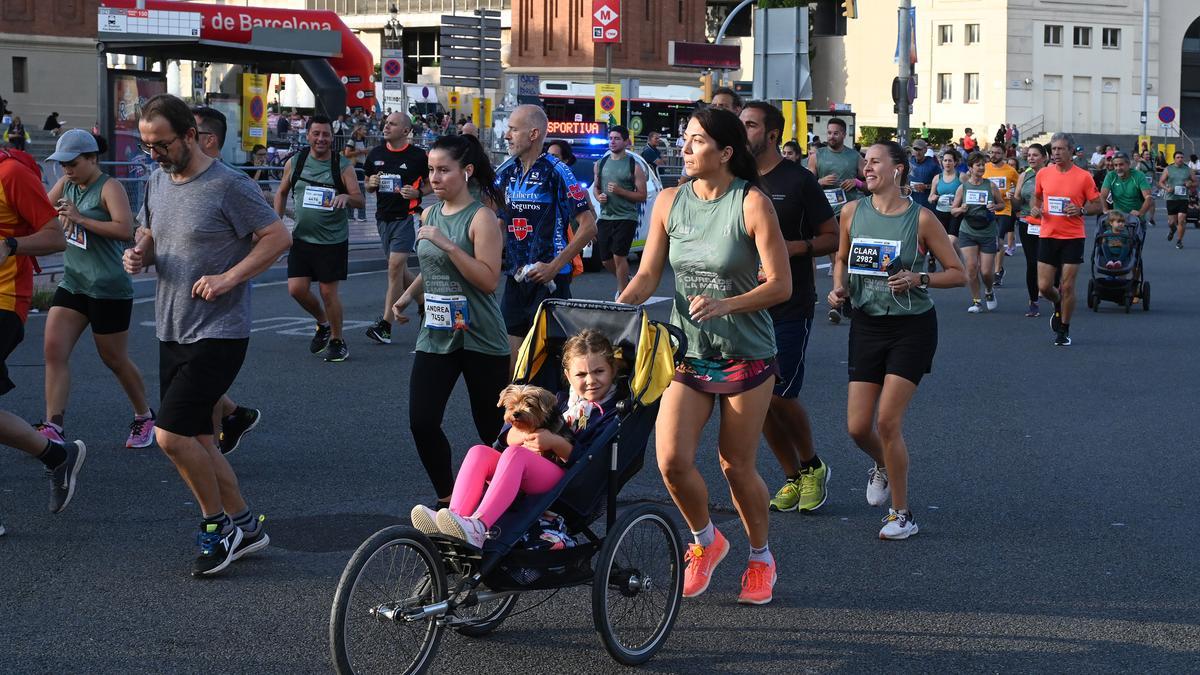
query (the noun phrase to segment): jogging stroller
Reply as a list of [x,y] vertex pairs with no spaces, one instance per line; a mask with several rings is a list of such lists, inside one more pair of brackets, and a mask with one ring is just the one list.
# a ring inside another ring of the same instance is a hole
[[[430,667],[443,631],[448,627],[467,637],[480,637],[496,629],[512,612],[521,592],[591,585],[593,623],[612,658],[624,665],[644,664],[662,647],[673,627],[682,600],[683,543],[670,515],[658,505],[640,504],[617,512],[617,495],[622,486],[641,469],[662,393],[671,381],[677,361],[686,351],[686,339],[677,327],[649,320],[643,308],[604,302],[551,300],[542,303],[519,354],[514,382],[536,384],[556,392],[563,388],[559,365],[564,340],[586,328],[600,330],[613,344],[626,367],[617,379],[616,422],[597,429],[595,436],[574,446],[566,474],[555,489],[543,495],[521,496],[491,530],[482,550],[445,535],[424,535],[412,527],[397,525],[378,530],[353,553],[338,583],[330,618],[330,653],[337,673],[376,671],[419,673]],[[554,550],[522,548],[520,544],[547,510],[559,515],[575,545]],[[600,536],[593,525],[605,514],[605,530]]]
[[1142,255],[1146,233],[1144,223],[1135,216],[1129,215],[1125,229],[1121,232],[1114,232],[1101,224],[1093,241],[1091,260],[1091,278],[1088,283],[1087,306],[1097,313],[1101,301],[1113,302],[1124,306],[1127,313],[1131,311],[1135,299],[1140,302],[1144,311],[1150,310],[1150,283],[1145,281]]

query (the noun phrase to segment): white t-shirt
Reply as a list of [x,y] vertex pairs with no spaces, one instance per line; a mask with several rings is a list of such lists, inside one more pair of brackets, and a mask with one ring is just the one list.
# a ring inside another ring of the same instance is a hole
[[1093,166],[1097,166],[1102,165],[1106,155],[1096,152],[1091,156],[1090,163]]

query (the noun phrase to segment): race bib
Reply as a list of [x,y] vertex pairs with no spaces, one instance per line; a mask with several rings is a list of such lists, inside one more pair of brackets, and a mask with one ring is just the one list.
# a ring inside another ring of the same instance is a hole
[[964,203],[969,206],[980,205],[985,205],[989,202],[990,193],[985,190],[977,190],[969,189],[965,191],[964,198]]
[[874,239],[868,238],[853,238],[851,246],[848,264],[850,274],[884,277],[888,276],[887,268],[893,261],[898,260],[901,250],[901,241],[897,240]]
[[845,191],[839,187],[835,189],[825,189],[824,192],[826,199],[830,206],[835,207],[843,205],[847,202]]
[[1070,198],[1062,197],[1049,196],[1046,198],[1047,204],[1047,214],[1055,216],[1066,216],[1066,209],[1071,203]]
[[379,174],[379,184],[378,191],[384,193],[399,193],[404,184],[400,176],[389,174]]
[[1187,187],[1184,185],[1178,185],[1173,187],[1173,191],[1174,195],[1184,197],[1188,195]]
[[1002,192],[1007,190],[1007,181],[1006,177],[1002,176],[998,176],[994,177],[990,177],[989,180]]
[[435,330],[459,331],[470,331],[469,317],[468,302],[465,296],[447,296],[428,294],[425,294],[425,327]]
[[64,233],[67,243],[85,250],[88,248],[88,241],[87,230],[81,225],[77,223],[72,223],[65,229]]
[[309,185],[305,189],[302,199],[302,207],[307,208],[325,211],[334,211],[333,200],[336,194],[333,188],[322,187]]
[[939,196],[937,203],[937,210],[947,212],[951,210],[953,201],[953,195],[944,194]]
[[1027,233],[1032,236],[1040,236],[1040,224],[1037,224],[1026,221]]

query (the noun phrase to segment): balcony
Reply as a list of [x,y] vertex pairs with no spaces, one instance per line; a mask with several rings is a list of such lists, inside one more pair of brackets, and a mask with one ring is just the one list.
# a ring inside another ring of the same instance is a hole
[[505,10],[511,9],[511,0],[306,0],[306,10],[326,10],[333,11],[343,16],[364,15],[388,15],[393,5],[400,14],[441,13],[450,13],[456,10],[463,13],[468,13],[476,9]]

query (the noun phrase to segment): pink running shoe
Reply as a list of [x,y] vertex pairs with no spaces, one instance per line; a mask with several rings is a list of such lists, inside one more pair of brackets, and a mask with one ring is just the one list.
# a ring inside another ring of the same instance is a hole
[[40,422],[34,426],[36,431],[48,439],[64,445],[67,443],[60,430],[52,424]]
[[144,448],[148,447],[153,443],[155,426],[155,418],[152,411],[148,417],[135,417],[130,426],[130,433],[126,443],[126,448]]
[[728,553],[730,546],[727,539],[714,527],[714,541],[707,547],[696,544],[689,544],[685,555],[686,567],[684,575],[683,597],[689,598],[698,596],[706,591],[711,580],[712,572]]
[[738,603],[745,604],[762,605],[770,603],[773,598],[773,587],[777,581],[776,566],[774,562],[769,563],[750,561],[742,577],[742,589],[738,599]]

